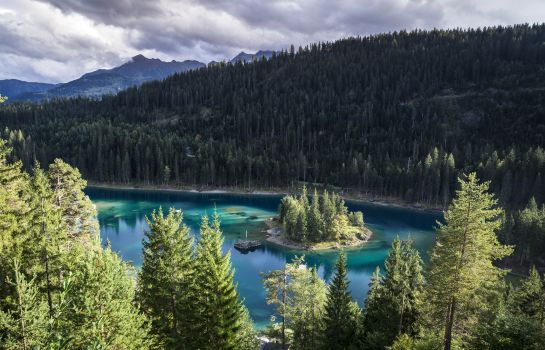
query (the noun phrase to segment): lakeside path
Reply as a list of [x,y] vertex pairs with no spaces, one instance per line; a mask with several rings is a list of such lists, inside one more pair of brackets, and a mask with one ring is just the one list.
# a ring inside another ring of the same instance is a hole
[[[245,190],[236,188],[205,188],[146,185],[114,184],[95,183],[89,182],[87,187],[92,188],[98,188],[126,190],[133,190],[137,191],[141,190],[150,191],[176,192],[187,193],[218,194],[253,195],[276,196],[281,196],[294,193],[294,192],[284,188],[275,189],[271,190],[267,189]],[[341,198],[346,201],[361,203],[366,203],[389,207],[393,207],[433,213],[442,213],[444,209],[436,207],[429,207],[416,203],[409,203],[395,198],[381,199],[377,199],[374,197],[369,197],[362,194],[355,195],[351,194],[342,194]]]

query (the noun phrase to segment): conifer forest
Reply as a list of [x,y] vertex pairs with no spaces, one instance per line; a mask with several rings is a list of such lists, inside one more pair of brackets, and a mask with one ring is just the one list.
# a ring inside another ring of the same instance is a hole
[[[105,349],[255,350],[259,349],[306,350],[545,350],[545,35],[545,23],[465,29],[399,31],[292,47],[253,61],[221,62],[145,83],[100,98],[88,97],[57,98],[36,102],[0,100],[0,349],[20,350]],[[123,260],[101,236],[96,207],[84,191],[88,183],[97,184],[198,189],[275,190],[286,194],[278,209],[278,225],[290,241],[316,244],[327,241],[372,240],[365,212],[349,212],[343,197],[383,200],[442,211],[431,248],[424,257],[411,238],[393,240],[383,264],[375,268],[364,300],[352,297],[346,251],[339,249],[332,278],[323,278],[302,252],[279,269],[263,270],[261,276],[266,303],[274,310],[269,325],[262,329],[256,328],[237,283],[230,250],[223,249],[224,237],[220,215],[215,211],[201,217],[198,238],[192,234],[182,210],[162,207],[147,215],[139,267]]]

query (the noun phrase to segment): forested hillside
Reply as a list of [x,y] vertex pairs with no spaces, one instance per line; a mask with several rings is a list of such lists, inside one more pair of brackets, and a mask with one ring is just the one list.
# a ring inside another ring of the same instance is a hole
[[99,101],[80,99],[61,100],[38,105],[14,104],[3,107],[0,116],[3,133],[27,168],[31,167],[35,158],[45,165],[55,157],[61,157],[79,168],[86,178],[94,181],[109,182],[252,187],[287,186],[296,180],[330,184],[376,196],[391,196],[444,208],[454,193],[456,175],[476,170],[480,178],[492,181],[491,187],[504,207],[524,208],[532,196],[540,206],[545,199],[545,65],[545,25],[520,25],[470,30],[414,31],[345,39],[330,43],[318,43],[296,50],[292,49],[260,62],[215,65],[130,89]]

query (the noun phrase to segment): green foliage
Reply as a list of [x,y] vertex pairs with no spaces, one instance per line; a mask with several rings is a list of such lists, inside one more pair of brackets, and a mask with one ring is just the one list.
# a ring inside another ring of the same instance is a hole
[[[283,225],[286,237],[293,241],[306,243],[307,242],[338,241],[336,242],[353,240],[356,234],[354,231],[361,231],[364,227],[362,212],[357,212],[349,213],[347,208],[344,202],[338,194],[333,193],[330,195],[326,189],[320,199],[315,189],[312,204],[309,204],[306,186],[303,186],[300,196],[293,196],[289,195],[283,198],[279,207],[279,215],[280,221]],[[358,238],[362,237],[361,232],[358,232]]]
[[238,339],[237,350],[256,350],[260,348],[260,343],[257,337],[258,333],[254,329],[253,323],[250,317],[248,310],[244,306],[241,321],[241,326],[238,332]]
[[535,267],[531,268],[529,276],[523,280],[520,286],[514,291],[510,301],[510,307],[514,313],[524,315],[536,321],[543,326],[545,326],[545,284]]
[[195,259],[196,275],[194,286],[194,302],[193,306],[197,315],[194,326],[195,330],[194,337],[198,339],[198,347],[202,349],[235,349],[240,340],[239,335],[244,317],[244,310],[237,291],[237,286],[234,282],[234,271],[231,265],[229,252],[223,255],[222,250],[223,241],[219,216],[215,211],[211,224],[207,216],[203,216],[200,231],[200,239],[197,246]]
[[97,246],[93,249],[81,247],[69,253],[74,262],[73,273],[73,284],[67,297],[71,305],[67,310],[65,318],[71,339],[71,347],[79,349],[149,349],[153,344],[154,339],[149,334],[150,328],[146,318],[133,303],[135,297],[134,282],[129,275],[129,268],[108,246],[105,250]]
[[145,231],[145,238],[143,242],[143,262],[138,281],[139,287],[139,293],[138,298],[142,306],[143,311],[150,317],[153,323],[153,330],[170,348],[191,349],[193,336],[189,331],[193,325],[194,317],[192,313],[193,291],[195,268],[193,258],[193,240],[189,228],[183,224],[183,214],[171,208],[165,217],[161,208],[151,214],[151,219],[147,219],[149,230]]
[[304,258],[296,258],[292,263],[286,264],[283,270],[275,270],[263,275],[264,285],[267,292],[267,303],[275,306],[275,312],[281,319],[281,324],[277,327],[281,343],[285,346],[289,344],[294,349],[315,349],[319,346],[323,329],[322,323],[327,295],[326,283],[317,276],[315,269],[308,268],[304,263]]
[[364,220],[363,213],[359,211],[357,212],[353,212],[349,213],[348,218],[352,226],[360,227],[364,227]]
[[21,349],[25,350],[46,347],[48,338],[48,307],[46,302],[42,298],[33,280],[27,281],[20,269],[20,265],[16,259],[13,265],[15,281],[6,281],[15,287],[15,307],[11,310],[7,312],[0,311],[0,343],[3,349]]
[[324,331],[322,345],[322,349],[344,349],[353,349],[356,347],[357,317],[358,316],[354,309],[352,298],[348,289],[349,282],[347,275],[346,254],[342,251],[337,261],[335,274],[328,288],[327,301],[325,308],[324,321]]
[[69,236],[74,237],[92,238],[98,234],[98,224],[96,220],[96,208],[89,198],[83,191],[88,183],[82,178],[78,169],[72,167],[60,159],[56,159],[49,167],[48,174],[54,194],[54,202],[58,210],[61,210],[62,221]]
[[472,330],[480,314],[484,313],[492,304],[488,303],[489,299],[494,297],[494,293],[498,293],[498,281],[505,275],[505,271],[494,266],[492,262],[510,255],[512,248],[499,244],[496,234],[501,224],[500,219],[501,210],[496,207],[496,200],[488,193],[489,183],[479,183],[474,172],[465,180],[459,179],[460,189],[445,215],[445,224],[439,223],[435,245],[432,249],[426,291],[426,299],[430,308],[427,314],[430,321],[429,325],[435,329],[444,331],[444,350],[450,349],[452,337],[456,335],[467,339],[471,336]]
[[36,165],[32,175],[21,171],[21,162],[9,162],[9,148],[0,139],[0,232],[1,236],[0,259],[0,347],[11,349],[104,349],[150,349],[155,339],[149,335],[149,326],[145,317],[134,304],[134,282],[129,275],[130,270],[110,248],[103,249],[98,238],[96,212],[92,204],[82,191],[85,184],[76,170],[61,161],[56,161],[46,172]]
[[381,276],[379,267],[375,272],[370,283],[370,289],[363,315],[363,337],[362,342],[370,349],[381,349],[392,344],[398,335],[405,334],[413,336],[418,333],[418,322],[421,314],[423,286],[422,261],[418,252],[413,248],[410,240],[402,241],[397,237],[393,242],[385,263],[385,276]]
[[514,254],[518,263],[523,264],[542,264],[543,256],[545,249],[545,204],[539,207],[532,196],[525,209],[514,213],[514,218],[509,222],[505,222],[503,230],[507,240],[515,245],[515,250]]

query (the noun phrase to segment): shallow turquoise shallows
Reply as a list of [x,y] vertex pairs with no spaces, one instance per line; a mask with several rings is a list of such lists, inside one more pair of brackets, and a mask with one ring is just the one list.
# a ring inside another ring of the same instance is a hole
[[[211,215],[216,207],[221,217],[223,230],[225,237],[224,250],[230,252],[240,295],[244,300],[257,327],[264,327],[269,321],[273,309],[265,303],[265,293],[261,281],[261,273],[280,268],[296,256],[305,254],[307,265],[316,266],[320,275],[327,280],[331,277],[338,252],[332,251],[313,253],[290,250],[265,243],[261,249],[244,255],[232,248],[236,241],[245,238],[247,231],[249,239],[263,239],[264,221],[274,215],[282,196],[266,195],[212,194],[193,193],[166,191],[106,189],[89,187],[86,191],[97,206],[102,238],[104,242],[109,241],[113,250],[117,251],[127,261],[131,261],[137,266],[141,264],[141,243],[146,229],[145,216],[161,206],[166,210],[171,207],[182,210],[184,214],[184,220],[198,239],[198,229],[201,215],[206,214]],[[415,246],[426,260],[427,252],[434,240],[433,228],[441,217],[439,213],[419,211],[360,202],[346,201],[350,210],[362,210],[366,223],[375,235],[365,247],[348,251],[348,259],[350,287],[353,296],[361,305],[367,292],[371,274],[377,266],[382,266],[392,240],[398,235],[403,239],[411,237]]]

